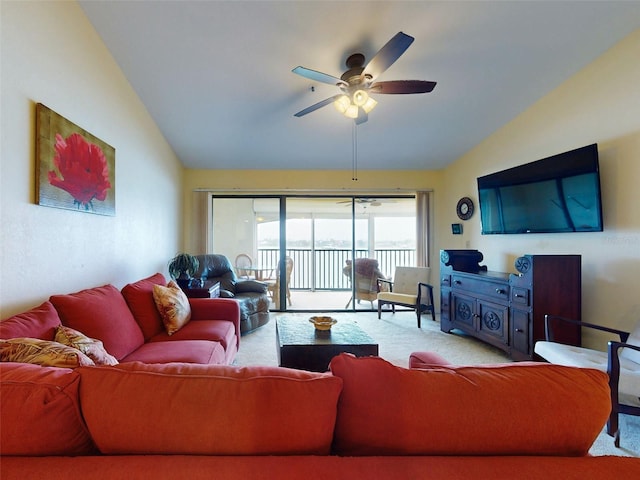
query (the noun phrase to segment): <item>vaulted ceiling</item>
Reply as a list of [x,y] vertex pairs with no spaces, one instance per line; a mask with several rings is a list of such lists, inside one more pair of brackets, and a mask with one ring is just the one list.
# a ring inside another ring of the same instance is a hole
[[[351,169],[354,124],[330,105],[297,119],[293,114],[339,92],[337,87],[304,79],[290,71],[299,65],[338,77],[346,70],[345,59],[354,52],[363,53],[368,60],[400,30],[416,39],[399,59],[380,76],[379,80],[429,80],[438,82],[432,93],[409,95],[376,95],[377,106],[356,130],[359,169],[440,169],[454,161],[640,26],[640,1],[146,1],[80,0],[80,5],[183,164],[190,168],[217,169]],[[605,76],[593,89],[608,88]]]

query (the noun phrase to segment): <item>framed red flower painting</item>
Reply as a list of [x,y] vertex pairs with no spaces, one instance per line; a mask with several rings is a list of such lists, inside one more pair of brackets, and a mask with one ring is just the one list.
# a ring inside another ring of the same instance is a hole
[[103,215],[115,216],[115,149],[39,102],[36,106],[36,180],[37,204],[42,205]]

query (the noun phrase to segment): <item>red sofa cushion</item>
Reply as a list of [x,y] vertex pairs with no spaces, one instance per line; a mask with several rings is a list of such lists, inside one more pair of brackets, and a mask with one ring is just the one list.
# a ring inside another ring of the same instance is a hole
[[237,339],[234,323],[226,320],[192,320],[170,336],[166,332],[161,332],[151,338],[149,342],[185,340],[210,340],[220,342],[225,350],[229,347],[235,347]]
[[140,362],[153,364],[175,362],[179,362],[205,364],[225,364],[226,355],[224,349],[220,343],[212,341],[196,340],[182,340],[180,341],[154,342],[144,344],[133,352],[122,359],[123,362]]
[[157,273],[151,276],[133,283],[128,284],[123,288],[121,292],[136,321],[140,327],[146,340],[163,331],[164,331],[163,323],[153,297],[153,289],[154,285],[166,285],[166,279],[161,273]]
[[46,301],[39,306],[25,312],[15,315],[0,322],[0,339],[6,339],[24,337],[36,338],[49,341],[53,341],[55,336],[55,330],[61,323],[58,313],[51,302]]
[[95,443],[102,453],[115,454],[287,455],[325,455],[329,453],[342,381],[331,375],[276,368],[170,364],[162,365],[122,364],[115,367],[95,367],[78,369],[82,378],[80,392],[84,416]]
[[332,359],[330,367],[333,374],[343,379],[343,391],[339,402],[334,444],[335,452],[342,455],[549,455],[572,456],[586,455],[608,417],[611,406],[607,374],[599,371],[546,364],[507,364],[491,366],[459,367],[442,366],[423,370],[411,370],[395,366],[378,357],[357,358],[346,353]]
[[223,320],[232,323],[235,332],[236,340],[236,351],[239,347],[241,334],[240,329],[240,302],[234,299],[226,298],[217,298],[213,299],[201,298],[190,298],[191,314],[191,323],[195,320]]
[[144,341],[143,335],[120,291],[111,285],[106,285],[71,294],[51,296],[50,300],[57,310],[63,324],[79,331],[88,337],[101,340],[106,350],[117,359],[120,360],[141,346]]
[[0,423],[0,455],[18,455],[31,456],[54,455],[77,455],[95,453],[96,451],[85,424],[80,410],[78,392],[80,377],[74,370],[18,363],[0,363],[0,390],[1,394]]

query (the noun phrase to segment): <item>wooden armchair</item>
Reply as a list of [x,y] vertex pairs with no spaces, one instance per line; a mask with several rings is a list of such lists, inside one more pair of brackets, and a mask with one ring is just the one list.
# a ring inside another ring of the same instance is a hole
[[[534,348],[536,354],[551,363],[564,365],[597,369],[608,373],[611,396],[612,409],[607,426],[607,433],[613,437],[617,448],[620,444],[619,413],[640,416],[640,322],[635,328],[633,332],[629,332],[552,315],[545,315],[545,322],[546,341],[537,341]],[[619,341],[609,341],[606,351],[594,350],[556,342],[554,326],[562,322],[567,322],[584,327],[606,332],[618,337]]]
[[[278,267],[276,271],[276,278],[273,280],[269,280],[265,281],[266,285],[276,309],[280,308],[280,278],[281,260],[278,264]],[[288,256],[285,259],[285,285],[286,297],[290,306],[291,304],[290,280],[294,265],[294,260]]]
[[389,287],[388,291],[382,291],[377,295],[378,305],[378,318],[381,319],[382,306],[385,304],[390,304],[394,314],[396,305],[412,308],[416,310],[418,328],[421,328],[421,314],[424,312],[430,312],[433,320],[435,321],[435,309],[433,295],[433,286],[428,283],[430,271],[430,267],[418,267],[398,266],[395,271],[393,282],[386,280],[381,280],[381,283],[387,283]]

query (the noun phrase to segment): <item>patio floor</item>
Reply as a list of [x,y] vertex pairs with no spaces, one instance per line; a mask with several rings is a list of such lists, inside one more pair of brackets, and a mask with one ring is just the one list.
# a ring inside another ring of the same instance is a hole
[[[347,304],[350,300],[351,296],[351,292],[347,291],[319,291],[297,290],[292,290],[291,295],[292,305],[287,305],[287,311],[343,311],[347,309]],[[373,301],[373,309],[371,302],[362,300],[359,304],[356,300],[355,307],[356,311],[377,311],[377,302]],[[348,310],[352,310],[353,306],[349,303]],[[275,308],[272,302],[271,309]]]

